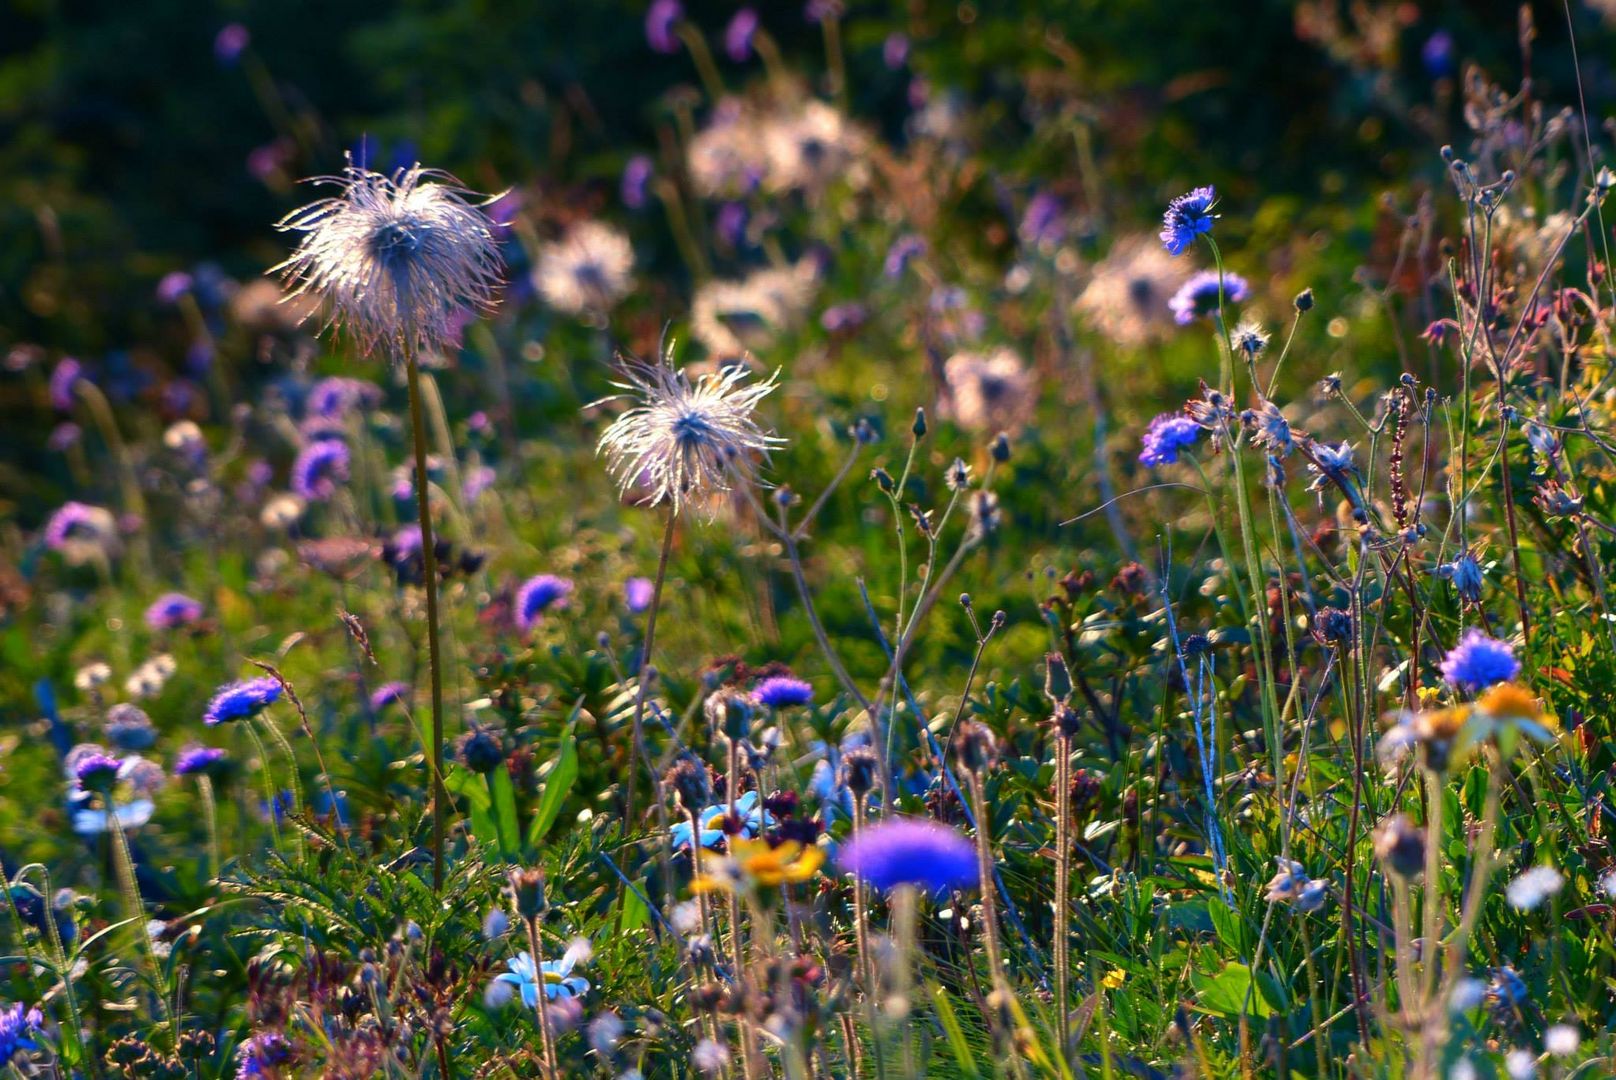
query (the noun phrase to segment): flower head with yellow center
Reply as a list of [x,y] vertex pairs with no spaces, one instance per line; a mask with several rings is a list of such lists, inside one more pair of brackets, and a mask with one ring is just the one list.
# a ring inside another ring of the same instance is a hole
[[747,892],[808,880],[817,872],[825,857],[823,849],[793,841],[772,845],[766,840],[731,838],[729,856],[714,859],[711,855],[702,861],[705,872],[692,882],[692,890],[699,893],[716,891]]

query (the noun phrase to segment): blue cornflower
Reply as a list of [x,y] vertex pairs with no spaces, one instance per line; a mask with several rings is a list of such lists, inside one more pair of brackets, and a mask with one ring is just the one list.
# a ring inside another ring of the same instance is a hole
[[212,747],[192,744],[182,749],[175,759],[174,770],[176,775],[210,774],[224,761],[226,754],[224,750]]
[[349,477],[350,461],[349,449],[342,441],[335,439],[320,439],[310,444],[299,453],[293,464],[290,477],[291,488],[297,495],[312,501],[325,501],[335,493],[337,483],[346,481]]
[[813,700],[813,688],[808,682],[789,676],[774,676],[761,681],[754,690],[753,695],[759,704],[771,708],[780,708],[810,704]]
[[[546,961],[540,966],[545,995],[548,1000],[580,997],[590,989],[587,979],[570,974],[578,960],[588,952],[587,942],[579,942],[571,946],[559,960]],[[497,976],[495,980],[518,988],[524,1004],[531,1008],[537,1005],[541,973],[536,971],[531,953],[524,951],[507,961],[508,972]]]
[[1456,688],[1473,693],[1487,688],[1497,683],[1511,680],[1520,672],[1521,665],[1509,644],[1494,638],[1479,630],[1472,628],[1463,635],[1458,645],[1448,652],[1440,666],[1441,672],[1448,683]]
[[413,690],[411,684],[401,681],[390,681],[382,685],[372,692],[369,699],[370,710],[374,713],[380,713],[393,704],[406,704],[410,701]]
[[40,1033],[43,1022],[43,1014],[37,1007],[27,1008],[20,1002],[0,1011],[0,1062],[9,1063],[20,1051],[40,1049],[35,1037]]
[[[764,827],[773,823],[772,817],[759,806],[759,797],[757,791],[749,791],[736,798],[735,809],[741,823],[740,835],[749,839],[757,836]],[[699,816],[701,826],[700,839],[703,848],[716,848],[724,838],[723,822],[730,810],[727,802],[707,807]],[[690,848],[691,824],[688,820],[674,823],[670,830],[673,851]]]
[[542,573],[529,579],[519,588],[516,599],[515,619],[518,626],[525,632],[531,630],[543,613],[553,607],[564,605],[566,598],[573,589],[573,584],[569,579]]
[[[1178,325],[1188,325],[1199,317],[1209,316],[1218,312],[1220,300],[1219,274],[1215,271],[1202,270],[1191,276],[1169,301],[1168,305]],[[1250,285],[1241,275],[1226,271],[1222,277],[1222,299],[1224,303],[1242,302],[1250,296]]]
[[209,726],[215,726],[221,723],[253,717],[279,698],[282,688],[277,680],[267,676],[232,683],[221,688],[210,701],[204,713],[203,720]]
[[1217,216],[1212,211],[1216,203],[1215,188],[1204,185],[1172,200],[1165,213],[1160,238],[1167,251],[1175,257],[1187,249],[1198,235],[1209,233]]
[[1198,439],[1201,429],[1200,425],[1186,415],[1167,413],[1158,416],[1149,424],[1141,440],[1141,452],[1138,459],[1141,464],[1151,468],[1176,462],[1181,451],[1193,445]]
[[953,829],[933,821],[910,818],[896,818],[869,827],[843,847],[838,857],[840,867],[864,882],[885,892],[903,884],[918,886],[934,893],[975,884],[979,878],[975,851],[972,843]]

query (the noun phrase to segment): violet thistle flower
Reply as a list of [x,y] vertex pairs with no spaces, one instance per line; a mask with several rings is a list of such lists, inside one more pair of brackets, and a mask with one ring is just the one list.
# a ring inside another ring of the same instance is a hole
[[173,769],[176,776],[205,775],[214,773],[222,766],[227,756],[225,750],[198,744],[190,744],[183,748],[176,757]]
[[624,602],[630,613],[637,614],[643,613],[651,604],[655,585],[651,579],[643,577],[632,577],[624,583]]
[[255,717],[280,697],[282,691],[279,682],[273,678],[265,676],[235,682],[220,688],[204,710],[203,721],[209,726]]
[[372,713],[380,713],[394,705],[407,705],[412,697],[413,689],[410,683],[400,681],[390,681],[382,685],[372,692],[369,698],[369,705]]
[[97,751],[92,751],[81,755],[73,766],[73,778],[79,786],[85,790],[107,796],[116,782],[123,763],[122,759]]
[[1210,232],[1217,216],[1212,212],[1216,204],[1216,194],[1213,186],[1203,186],[1173,199],[1165,212],[1160,238],[1169,253],[1176,256],[1182,254],[1193,242],[1196,237]]
[[753,415],[759,402],[776,387],[775,376],[751,385],[742,386],[749,373],[743,366],[700,376],[694,383],[671,364],[671,355],[661,364],[630,362],[622,366],[623,381],[616,384],[637,401],[605,430],[597,446],[625,494],[645,476],[649,490],[647,505],[669,504],[676,516],[691,497],[730,491],[732,479],[744,484],[756,482],[753,454],[763,455],[784,442],[759,426]]
[[76,553],[82,555],[94,550],[109,551],[116,548],[118,539],[117,523],[112,513],[105,508],[69,501],[55,511],[48,520],[44,530],[44,541],[49,548],[69,556],[71,562]]
[[1141,452],[1137,458],[1140,463],[1151,468],[1166,464],[1176,463],[1181,452],[1195,444],[1202,428],[1194,419],[1182,414],[1160,414],[1148,426],[1141,440]]
[[620,197],[625,206],[633,211],[641,209],[646,205],[649,183],[655,173],[652,160],[648,155],[640,154],[630,158],[624,168],[620,183]]
[[759,28],[760,22],[757,12],[753,8],[743,7],[737,11],[727,26],[724,35],[724,46],[726,54],[732,62],[739,64],[751,59],[753,51],[753,40]]
[[914,818],[894,818],[866,826],[859,837],[842,846],[837,858],[840,867],[863,882],[885,892],[907,884],[932,893],[973,885],[977,878],[976,853],[970,841],[953,829],[936,822]]
[[1473,627],[1463,635],[1459,643],[1447,653],[1440,666],[1444,678],[1451,686],[1473,694],[1497,683],[1513,680],[1522,666],[1509,644],[1496,639]]
[[756,686],[752,693],[755,700],[762,706],[773,709],[777,709],[811,704],[813,700],[813,687],[805,681],[789,676],[781,675],[765,679]]
[[679,41],[676,31],[676,26],[683,16],[682,5],[676,0],[653,0],[647,11],[644,27],[647,42],[653,51],[664,54],[673,54],[679,50]]
[[329,303],[331,324],[348,330],[365,354],[384,348],[401,352],[440,351],[452,341],[462,312],[490,310],[500,281],[500,256],[490,222],[467,197],[470,193],[446,174],[416,166],[386,176],[350,163],[340,176],[319,177],[313,182],[340,187],[340,196],[319,200],[288,215],[276,227],[304,234],[295,253],[276,268],[293,287],[289,296],[317,295]]
[[[1220,298],[1220,278],[1216,271],[1202,270],[1191,276],[1167,303],[1178,325],[1188,325],[1198,318],[1218,314]],[[1246,300],[1250,294],[1250,285],[1242,275],[1226,271],[1222,277],[1222,302],[1237,303]]]
[[530,578],[524,582],[517,592],[515,607],[515,621],[522,631],[529,632],[540,620],[543,613],[554,607],[564,606],[574,587],[572,580],[548,574],[541,574]]
[[77,359],[70,357],[63,357],[52,371],[49,381],[49,396],[53,407],[58,411],[65,412],[71,411],[74,403],[76,386],[84,377],[83,365]]
[[292,463],[291,481],[292,493],[313,503],[322,503],[335,494],[338,483],[346,482],[349,459],[346,443],[335,438],[323,438],[306,446]]
[[145,611],[144,618],[147,625],[154,631],[169,631],[189,626],[200,620],[203,614],[202,604],[190,597],[178,592],[170,592],[158,597]]

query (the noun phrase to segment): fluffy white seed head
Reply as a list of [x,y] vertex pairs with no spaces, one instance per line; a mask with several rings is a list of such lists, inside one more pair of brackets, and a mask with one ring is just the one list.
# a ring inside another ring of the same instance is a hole
[[598,447],[624,493],[641,484],[648,490],[647,505],[669,503],[677,514],[691,498],[730,490],[733,481],[748,483],[755,481],[755,457],[784,442],[759,426],[753,414],[759,402],[775,388],[775,377],[745,385],[750,372],[739,366],[701,376],[694,381],[672,366],[671,359],[655,365],[632,361],[625,364],[618,387],[628,396],[636,403],[613,422],[602,435]]
[[490,221],[469,198],[470,193],[446,174],[416,166],[387,175],[349,164],[340,176],[320,177],[313,182],[341,187],[341,195],[313,202],[282,219],[277,228],[304,234],[295,253],[276,268],[292,287],[290,296],[316,295],[328,304],[330,324],[347,330],[366,354],[379,349],[439,351],[449,343],[461,318],[493,307],[502,264]]

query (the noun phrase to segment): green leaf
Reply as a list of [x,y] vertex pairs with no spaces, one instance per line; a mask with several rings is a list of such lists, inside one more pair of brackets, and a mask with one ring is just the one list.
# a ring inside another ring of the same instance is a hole
[[467,770],[452,766],[444,776],[444,785],[453,794],[465,800],[469,807],[471,827],[474,837],[482,843],[492,846],[499,846],[499,837],[494,818],[491,812],[491,801],[487,787],[478,775]]
[[497,835],[497,842],[501,856],[510,862],[516,862],[520,855],[520,833],[517,814],[515,791],[507,769],[498,767],[486,775],[492,799],[493,822]]
[[527,840],[530,845],[538,846],[556,820],[579,772],[574,734],[575,725],[569,724],[562,735],[560,754],[554,766],[549,772],[535,814],[528,831]]
[[933,983],[930,988],[939,1021],[943,1027],[956,1060],[965,1076],[975,1077],[980,1075],[969,1044],[962,1029],[947,992],[941,985]]
[[1265,1018],[1273,1014],[1279,998],[1278,989],[1267,975],[1256,978],[1256,992],[1253,994],[1253,975],[1246,965],[1230,962],[1215,976],[1198,973],[1192,974],[1191,980],[1197,991],[1198,1005],[1205,1011],[1229,1017],[1247,1014]]

